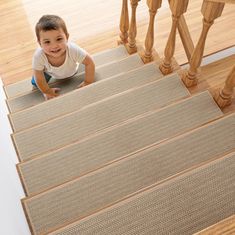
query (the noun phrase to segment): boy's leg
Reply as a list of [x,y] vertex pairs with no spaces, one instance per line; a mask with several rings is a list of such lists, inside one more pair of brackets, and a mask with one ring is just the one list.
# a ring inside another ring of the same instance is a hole
[[[31,83],[33,85],[33,89],[36,89],[37,87],[37,86],[34,76],[32,76]],[[51,77],[51,76],[44,72],[44,75],[47,83],[50,81]]]

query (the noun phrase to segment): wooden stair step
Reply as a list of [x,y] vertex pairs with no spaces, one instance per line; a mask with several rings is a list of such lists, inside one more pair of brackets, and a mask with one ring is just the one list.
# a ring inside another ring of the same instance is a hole
[[100,101],[88,106],[85,108],[41,124],[31,128],[13,134],[12,137],[20,159],[23,160],[48,152],[82,139],[101,130],[118,124],[143,113],[157,109],[174,101],[189,96],[188,90],[184,86],[178,77],[173,76],[163,80],[159,85],[158,81],[148,84],[130,91],[127,91]]
[[[231,115],[214,122],[203,127],[171,140],[160,145],[155,145],[147,149],[126,157],[122,156],[113,163],[104,169],[99,170],[87,176],[92,178],[95,173],[95,179],[90,180],[90,184],[95,183],[99,190],[103,187],[105,188],[109,184],[115,187],[120,187],[124,190],[126,181],[122,178],[130,179],[131,185],[135,185],[144,183],[142,187],[152,184],[156,181],[160,181],[173,175],[198,165],[204,162],[209,161],[222,156],[235,149],[235,143],[234,139],[235,127],[231,128],[235,120],[235,115]],[[79,189],[81,177],[85,174],[83,165],[88,165],[86,161],[90,161],[83,155],[83,164],[79,164],[77,160],[66,156],[58,157],[58,155],[53,158],[44,157],[21,163],[17,165],[27,197],[45,191],[53,187],[61,185],[74,179],[72,184],[76,184]],[[115,174],[115,182],[112,181],[109,176]],[[99,175],[102,175],[104,181],[100,181]],[[103,198],[104,193],[100,194],[96,193],[97,198],[99,194]],[[132,190],[130,186],[125,190]],[[103,148],[109,148],[104,144]],[[145,169],[148,169],[148,172],[144,173]],[[107,193],[105,200],[109,198]],[[108,152],[111,155],[116,153]],[[67,186],[70,187],[70,182]],[[100,185],[105,184],[106,186]]]
[[[110,206],[103,210],[96,209],[98,213],[92,214],[86,218],[85,210],[98,202],[102,205],[104,203],[106,193],[104,189],[108,190],[113,197],[121,192],[122,188],[118,184],[105,186],[101,188],[94,183],[88,184],[88,177],[84,178],[83,185],[81,191],[72,184],[68,184],[69,189],[61,186],[59,192],[55,193],[45,193],[23,200],[23,205],[27,214],[30,226],[34,234],[120,234],[187,234],[191,234],[214,223],[214,222],[230,216],[234,211],[235,201],[234,203],[235,187],[231,187],[235,179],[235,153],[232,154],[192,170],[159,184],[154,185],[135,195],[131,195],[118,203]],[[116,172],[108,176],[110,181],[115,181],[116,177],[121,178],[122,183],[126,184],[125,190],[128,192],[134,186]],[[147,174],[148,170],[144,165],[145,170],[142,174]],[[93,199],[89,201],[89,195],[92,195]],[[131,165],[124,170],[128,172]],[[60,231],[53,233],[57,228]],[[93,175],[93,181],[97,177]],[[135,173],[132,178],[135,179]],[[137,167],[142,167],[141,164]]]
[[[126,72],[137,68],[143,66],[143,63],[140,57],[136,54],[128,57],[119,61],[104,65],[97,68],[96,67],[95,80],[98,81],[118,74],[122,74]],[[15,97],[7,99],[7,104],[10,112],[16,112],[27,108],[40,103],[46,102],[41,92],[37,89],[38,90],[31,91]],[[65,94],[74,90],[77,89],[78,85],[83,81],[85,77],[85,73],[83,72],[77,77],[76,77],[58,82],[52,85],[51,87],[57,87],[61,88],[60,95]]]
[[14,131],[19,131],[47,121],[56,117],[58,117],[80,109],[87,105],[101,100],[108,97],[122,92],[157,80],[163,77],[163,76],[157,67],[155,63],[144,65],[144,66],[128,72],[124,74],[101,80],[83,88],[84,89],[77,89],[72,92],[68,93],[63,96],[58,97],[23,110],[18,112],[11,113],[9,116],[13,130]]
[[[95,54],[93,55],[92,56],[97,67],[105,64],[108,63],[120,60],[128,56],[128,54],[124,46],[122,44],[121,46],[111,49],[106,50]],[[7,98],[17,96],[26,92],[30,92],[32,90],[31,79],[30,77],[30,79],[26,79],[9,85],[4,86],[5,93]],[[85,66],[81,65],[80,72],[84,71],[84,67]],[[56,81],[52,78],[50,82],[54,82]]]
[[217,223],[210,226],[199,232],[194,234],[195,235],[230,235],[235,234],[235,213],[234,211],[234,215],[231,216],[222,220],[222,221],[217,222]]

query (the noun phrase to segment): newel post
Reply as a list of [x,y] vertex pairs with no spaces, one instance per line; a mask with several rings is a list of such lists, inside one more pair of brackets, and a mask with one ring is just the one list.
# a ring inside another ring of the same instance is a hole
[[154,42],[154,22],[155,16],[157,12],[157,8],[158,10],[161,6],[162,2],[162,0],[147,0],[147,6],[148,4],[150,18],[149,22],[148,29],[145,41],[145,51],[143,56],[142,57],[142,61],[143,59],[144,63],[147,63],[153,60],[152,50]]
[[165,58],[164,59],[162,63],[159,67],[159,68],[164,75],[168,74],[172,72],[173,72],[172,59],[174,55],[175,49],[176,32],[179,21],[181,15],[187,11],[187,8],[189,0],[169,0],[170,8],[172,12],[172,25],[171,30],[166,46],[164,53]]
[[232,100],[233,91],[235,86],[235,65],[230,72],[225,82],[225,84],[224,88],[220,90],[220,91],[215,94],[214,98],[218,105],[222,108],[231,104]]
[[120,39],[118,40],[118,44],[126,44],[128,42],[128,38],[129,22],[128,5],[128,0],[123,0],[122,3],[122,7],[120,21],[120,26],[119,24],[120,31],[120,35],[119,33]]
[[186,86],[189,87],[196,85],[197,85],[197,79],[198,69],[201,63],[204,51],[205,44],[207,35],[210,28],[213,24],[215,19],[221,16],[223,9],[225,4],[223,3],[212,2],[204,0],[201,11],[203,15],[203,28],[198,42],[192,54],[192,56],[189,65],[190,63],[190,67],[189,69],[182,79]]

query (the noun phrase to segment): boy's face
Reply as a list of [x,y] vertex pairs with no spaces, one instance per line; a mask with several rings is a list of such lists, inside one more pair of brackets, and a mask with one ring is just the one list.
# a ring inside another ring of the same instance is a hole
[[54,58],[57,58],[63,55],[66,51],[66,47],[68,39],[68,38],[62,29],[57,29],[59,30],[40,31],[39,34],[40,38],[39,43],[42,48],[47,55]]

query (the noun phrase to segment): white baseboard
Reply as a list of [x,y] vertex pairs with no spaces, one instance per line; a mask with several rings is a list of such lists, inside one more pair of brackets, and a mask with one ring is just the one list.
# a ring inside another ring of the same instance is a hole
[[[204,57],[203,58],[200,66],[204,66],[219,60],[235,54],[235,47],[233,46],[234,47],[227,48],[212,54]],[[189,67],[189,63],[184,63],[186,64],[181,65],[182,70],[183,69],[187,69]]]
[[26,221],[20,199],[25,196],[22,187],[16,168],[16,163],[18,163],[18,159],[12,142],[11,137],[12,130],[7,116],[8,114],[8,109],[5,101],[6,97],[3,88],[3,83],[0,77],[0,191],[1,189],[0,196],[0,234],[13,235],[30,235],[29,227]]

